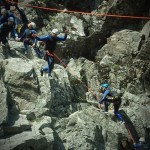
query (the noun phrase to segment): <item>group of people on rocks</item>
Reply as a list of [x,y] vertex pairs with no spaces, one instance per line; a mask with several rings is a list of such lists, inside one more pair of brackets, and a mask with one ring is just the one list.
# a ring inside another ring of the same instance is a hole
[[[58,29],[53,29],[51,33],[52,34],[50,34],[46,36],[41,36],[39,37],[36,30],[36,24],[33,22],[29,21],[27,17],[24,12],[24,10],[19,8],[18,5],[18,0],[8,2],[4,0],[0,0],[1,13],[0,16],[0,43],[5,44],[3,45],[7,46],[8,51],[10,52],[10,46],[8,40],[8,39],[12,39],[19,42],[19,41],[23,42],[24,48],[24,53],[25,55],[28,54],[28,46],[31,45],[34,49],[38,57],[41,58],[43,57],[43,51],[42,53],[37,45],[38,41],[42,41],[42,44],[46,46],[45,47],[46,54],[44,57],[48,63],[48,66],[41,68],[41,75],[43,75],[43,71],[48,72],[48,76],[52,75],[51,74],[52,67],[54,62],[54,51],[56,48],[56,43],[59,41],[65,41],[67,38],[67,32],[66,28],[63,29],[64,35],[65,33],[64,37],[58,36],[59,32]],[[15,13],[12,13],[17,11],[19,13],[19,17],[14,14]]]
[[[56,43],[59,41],[65,41],[67,38],[67,29],[63,28],[64,35],[63,37],[59,36],[59,32],[58,29],[53,29],[49,35],[45,36],[38,36],[36,29],[36,24],[33,22],[28,20],[27,16],[25,15],[24,10],[18,7],[18,0],[9,1],[9,2],[5,0],[0,0],[0,6],[1,10],[0,15],[0,43],[4,44],[8,49],[9,50],[10,50],[10,46],[8,42],[8,39],[12,39],[19,42],[19,41],[23,42],[24,48],[24,55],[28,54],[28,46],[31,45],[34,49],[38,57],[41,58],[43,57],[43,52],[41,52],[37,45],[37,41],[41,41],[41,44],[45,46],[45,49],[46,53],[44,57],[48,64],[48,66],[41,68],[41,74],[43,77],[43,72],[48,72],[48,76],[50,76],[54,62],[54,52],[56,48]],[[107,84],[109,83],[105,83],[101,85],[101,93],[103,93],[103,97],[99,100],[99,108],[102,108],[102,104],[104,104],[104,108],[103,112],[108,114],[108,107],[110,103],[113,103],[115,116],[117,117],[120,123],[121,124],[125,124],[124,120],[122,116],[119,112],[119,108],[121,104],[121,97],[119,97],[116,93],[112,92],[110,86]],[[134,146],[136,148],[141,148],[142,146],[141,144],[135,143]],[[14,13],[14,12],[18,11],[19,17]]]

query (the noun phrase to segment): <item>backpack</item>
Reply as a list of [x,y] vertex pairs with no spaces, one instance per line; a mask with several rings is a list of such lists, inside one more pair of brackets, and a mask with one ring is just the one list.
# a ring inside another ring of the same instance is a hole
[[121,102],[121,98],[120,94],[115,91],[110,90],[109,94],[108,95],[108,101],[112,103],[116,104]]
[[26,36],[26,38],[33,38],[32,35],[32,34],[31,30],[27,29]]

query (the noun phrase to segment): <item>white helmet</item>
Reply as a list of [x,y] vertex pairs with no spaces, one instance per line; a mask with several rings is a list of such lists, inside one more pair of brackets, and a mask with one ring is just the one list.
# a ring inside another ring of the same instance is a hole
[[34,22],[30,22],[30,25],[33,27],[31,28],[36,28],[36,24]]
[[14,22],[14,18],[13,17],[9,17],[8,20],[9,21]]
[[58,35],[59,33],[58,29],[54,29],[53,28],[52,33]]

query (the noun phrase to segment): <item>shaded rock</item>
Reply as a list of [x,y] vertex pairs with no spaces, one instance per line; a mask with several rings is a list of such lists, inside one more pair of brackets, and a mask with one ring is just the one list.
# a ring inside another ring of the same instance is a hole
[[[90,149],[101,149],[101,150],[114,148],[112,149],[117,149],[118,143],[118,138],[119,138],[116,132],[118,133],[122,131],[122,126],[118,131],[117,127],[109,117],[105,118],[104,115],[106,115],[101,113],[93,107],[89,107],[89,108],[80,112],[77,112],[69,116],[69,118],[58,120],[54,125],[54,127],[56,131],[55,135],[56,139],[54,147],[56,149]],[[114,129],[110,131],[110,128]],[[113,137],[113,142],[112,140]]]
[[51,121],[50,117],[42,117],[41,120],[40,119],[38,123],[38,121],[33,123],[33,125],[31,131],[22,132],[22,133],[3,139],[0,140],[1,149],[4,150],[8,150],[10,148],[15,150],[16,149],[28,149],[45,150],[52,150],[53,148],[54,137],[53,136],[53,131],[50,127]]
[[24,131],[32,129],[31,128],[31,126],[25,115],[18,115],[20,116],[13,117],[13,120],[9,120],[8,124],[10,125],[4,127],[4,131],[6,135],[11,135],[20,133]]

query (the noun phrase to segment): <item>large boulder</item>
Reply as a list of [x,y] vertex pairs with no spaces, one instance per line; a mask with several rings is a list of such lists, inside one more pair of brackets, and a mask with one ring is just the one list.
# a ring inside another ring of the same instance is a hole
[[19,134],[17,134],[13,136],[3,139],[0,140],[0,142],[1,150],[6,150],[10,149],[10,148],[15,150],[26,149],[46,150],[53,150],[54,137],[53,136],[53,130],[49,127],[51,127],[51,118],[49,117],[44,117],[44,115],[41,119],[41,120],[34,122],[33,123],[32,129],[29,131],[23,132]]
[[89,150],[94,149],[102,149],[100,150],[109,149],[117,149],[118,146],[121,140],[121,135],[126,135],[127,133],[123,126],[118,127],[118,126],[115,122],[111,120],[111,117],[104,114],[100,112],[96,108],[92,107],[89,107],[88,109],[78,112],[74,113],[67,118],[66,119],[62,119],[58,121],[54,124],[54,129],[56,130],[55,137],[56,138],[54,148],[57,149],[85,149]]

